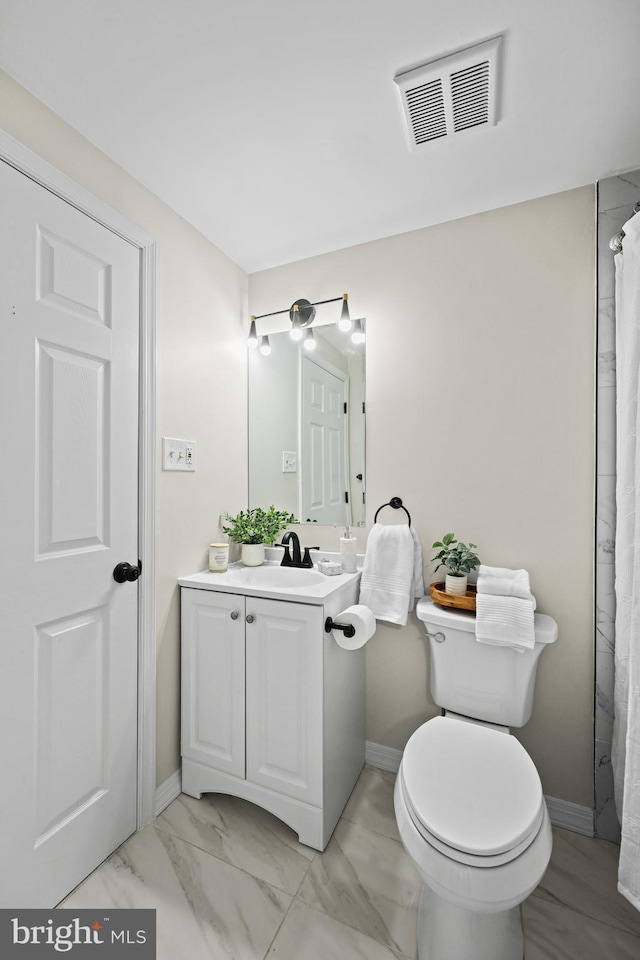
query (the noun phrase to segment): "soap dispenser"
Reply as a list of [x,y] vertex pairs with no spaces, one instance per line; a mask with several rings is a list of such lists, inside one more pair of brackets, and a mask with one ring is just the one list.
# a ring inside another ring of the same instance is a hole
[[343,572],[348,573],[355,573],[357,570],[357,537],[351,536],[349,524],[347,525],[344,532],[344,536],[340,537],[340,552]]

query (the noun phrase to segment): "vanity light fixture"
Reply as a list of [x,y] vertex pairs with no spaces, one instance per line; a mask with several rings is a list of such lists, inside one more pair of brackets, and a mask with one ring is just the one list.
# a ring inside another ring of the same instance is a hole
[[308,351],[313,351],[316,347],[316,343],[313,330],[309,328],[306,333],[304,341],[304,348]]
[[271,352],[271,348],[268,335],[265,335],[260,338],[259,352],[264,356],[268,356]]
[[[252,315],[251,319],[248,343],[250,347],[262,346],[263,341],[268,338],[258,338],[256,327],[256,320],[288,312],[291,322],[290,337],[297,341],[302,340],[305,329],[310,328],[316,315],[316,307],[322,305],[334,302],[342,301],[342,309],[337,325],[342,332],[349,332],[352,328],[352,322],[349,315],[348,294],[344,294],[340,297],[332,298],[313,303],[303,298],[296,300],[290,308],[260,315]],[[315,339],[308,329],[304,345],[310,350],[315,348]],[[353,343],[364,342],[364,339],[358,340],[354,339],[357,332],[353,331],[352,336]]]

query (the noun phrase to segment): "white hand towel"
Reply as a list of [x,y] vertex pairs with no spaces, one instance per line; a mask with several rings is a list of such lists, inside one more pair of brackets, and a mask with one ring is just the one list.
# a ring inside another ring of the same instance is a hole
[[[419,595],[420,583],[415,569],[418,551],[416,544],[417,539],[407,525],[384,525],[375,523],[368,537],[360,585],[359,603],[369,606],[377,620],[383,620],[402,625],[406,625],[409,610],[415,595]],[[420,550],[420,576],[422,571]]]
[[514,597],[501,597],[488,594],[476,594],[476,638],[479,642],[509,646],[522,653],[526,649],[533,649],[535,642],[534,604],[531,600]]
[[414,546],[413,585],[409,608],[411,612],[414,608],[414,601],[425,595],[423,568],[423,560],[421,544],[417,533],[411,525],[410,530],[413,540]]
[[524,569],[516,570],[480,565],[478,572],[476,588],[478,594],[485,594],[516,597],[532,601],[535,609],[536,603],[535,598],[531,592],[528,572]]

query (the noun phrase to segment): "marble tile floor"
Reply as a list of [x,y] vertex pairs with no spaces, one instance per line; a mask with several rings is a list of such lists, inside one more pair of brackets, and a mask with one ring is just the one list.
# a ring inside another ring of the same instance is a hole
[[[131,838],[68,896],[61,906],[80,908],[152,907],[157,910],[158,960],[407,960],[417,958],[415,937],[419,879],[399,840],[393,810],[394,775],[366,765],[326,850],[322,854],[300,844],[294,832],[268,813],[244,801],[220,795],[206,795],[199,801],[181,794],[157,819]],[[638,960],[640,956],[640,914],[616,891],[617,846],[554,828],[554,853],[545,877],[523,908],[527,960]]]

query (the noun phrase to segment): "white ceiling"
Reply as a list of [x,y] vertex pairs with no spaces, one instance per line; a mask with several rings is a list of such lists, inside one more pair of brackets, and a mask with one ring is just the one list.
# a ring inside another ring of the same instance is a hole
[[[581,185],[640,165],[640,4],[633,0],[271,0],[0,0],[0,66],[161,198],[248,272]],[[399,71],[499,34],[505,34],[501,116],[498,126],[458,134],[411,154],[407,147],[394,75]]]

